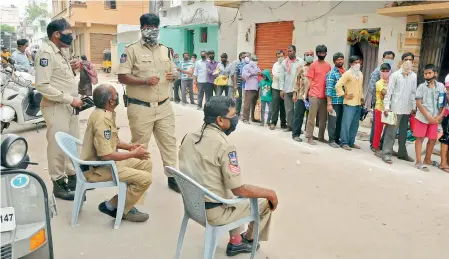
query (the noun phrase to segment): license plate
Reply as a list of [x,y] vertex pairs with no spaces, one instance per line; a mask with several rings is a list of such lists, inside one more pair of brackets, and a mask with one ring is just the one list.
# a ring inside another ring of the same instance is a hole
[[0,226],[1,232],[5,232],[13,230],[16,228],[15,213],[15,211],[13,207],[4,207],[6,208],[1,208],[0,217]]

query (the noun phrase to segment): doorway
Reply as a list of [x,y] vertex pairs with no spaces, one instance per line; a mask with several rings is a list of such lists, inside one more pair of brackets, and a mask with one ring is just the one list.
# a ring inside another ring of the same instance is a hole
[[194,30],[186,30],[186,34],[185,49],[186,52],[190,54],[188,55],[191,56],[194,52]]
[[377,67],[380,35],[380,28],[371,28],[369,29],[352,29],[348,30],[347,41],[349,45],[349,56],[345,59],[348,60],[350,56],[355,55],[359,56],[362,62],[362,66],[361,70],[364,76],[363,79],[363,93],[365,93],[365,98],[368,91],[368,86],[370,75]]
[[430,64],[436,65],[439,72],[437,80],[440,82],[444,82],[445,77],[449,72],[449,42],[448,38],[449,30],[449,21],[434,21],[435,22],[426,23],[424,24],[422,40],[421,45],[420,57],[419,62],[418,83],[424,82],[423,70],[425,65]]

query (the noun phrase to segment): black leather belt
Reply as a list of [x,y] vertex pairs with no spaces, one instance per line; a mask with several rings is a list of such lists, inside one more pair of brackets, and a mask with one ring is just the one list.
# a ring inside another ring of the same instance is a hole
[[205,208],[208,209],[212,209],[220,206],[224,204],[222,203],[217,203],[209,202],[205,202]]
[[[128,97],[128,102],[133,104],[140,105],[148,107],[152,107],[151,103],[139,100],[134,98]],[[158,106],[163,104],[164,103],[168,100],[168,98],[162,101],[158,102],[157,103]]]

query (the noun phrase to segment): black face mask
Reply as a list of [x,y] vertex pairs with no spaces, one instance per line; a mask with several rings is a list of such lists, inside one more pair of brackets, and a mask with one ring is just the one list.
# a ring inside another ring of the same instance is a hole
[[224,117],[224,118],[229,120],[230,122],[230,126],[227,130],[223,130],[223,131],[226,135],[230,135],[234,130],[235,132],[236,127],[238,123],[238,116],[234,116],[231,118]]
[[324,60],[326,56],[327,55],[321,56],[319,55],[317,56],[319,60]]
[[210,60],[214,60],[214,57],[216,56],[209,56]]
[[61,32],[61,36],[59,40],[66,45],[70,46],[71,45],[73,40],[73,36],[70,34],[62,34]]
[[429,79],[425,79],[427,83],[431,83],[430,82],[435,79],[435,76]]
[[201,59],[204,60],[206,59],[206,56],[201,56]]

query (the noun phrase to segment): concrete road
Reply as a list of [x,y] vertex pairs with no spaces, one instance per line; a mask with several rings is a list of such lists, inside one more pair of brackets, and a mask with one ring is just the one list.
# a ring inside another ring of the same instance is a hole
[[[290,134],[263,128],[258,125],[245,125],[241,123],[230,137],[237,145],[239,158],[245,182],[270,188],[277,191],[280,203],[278,209],[274,214],[270,241],[262,243],[256,259],[326,259],[330,258],[349,259],[445,259],[449,258],[449,176],[434,167],[428,174],[414,169],[413,164],[395,160],[393,165],[387,165],[373,155],[366,142],[357,142],[362,146],[362,150],[345,151],[341,149],[334,149],[324,144],[313,147],[305,143],[297,143],[291,140]],[[54,246],[56,258],[70,259],[79,258],[89,259],[106,258],[120,259],[131,258],[165,259],[174,257],[178,233],[183,213],[182,197],[168,189],[159,152],[153,139],[150,146],[153,162],[153,181],[144,205],[138,209],[150,213],[150,220],[142,225],[123,221],[119,230],[112,230],[113,219],[98,212],[97,207],[99,203],[115,194],[115,188],[90,191],[79,219],[79,225],[76,229],[70,226],[72,202],[57,200],[59,215],[52,220]],[[39,166],[29,168],[42,176],[51,188],[51,183],[47,172],[45,128],[37,132],[31,128],[22,129],[14,126],[5,132],[18,132],[27,138],[30,148],[29,153],[33,161],[39,162]],[[202,123],[202,112],[197,111],[194,106],[173,105],[176,115],[176,135],[179,143],[185,134],[199,129]],[[188,227],[181,258],[190,259],[202,258],[204,229],[193,221]],[[120,139],[128,141],[130,137],[125,108],[121,105],[117,110]],[[217,259],[225,258],[227,236],[223,235],[216,254]],[[85,129],[88,116],[88,112],[81,115],[81,134]],[[115,77],[102,75],[101,82],[111,82]],[[118,91],[122,92],[121,86],[115,84]],[[236,258],[247,258],[246,254]]]

